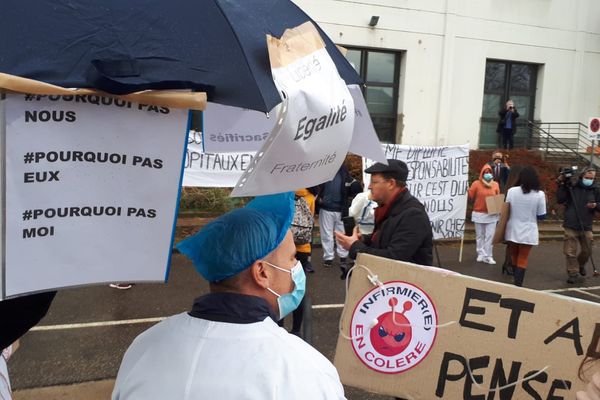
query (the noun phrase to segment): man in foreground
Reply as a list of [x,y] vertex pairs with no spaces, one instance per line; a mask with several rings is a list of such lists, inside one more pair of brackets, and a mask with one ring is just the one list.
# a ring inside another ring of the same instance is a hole
[[379,205],[375,210],[375,225],[373,234],[360,236],[356,228],[352,236],[347,236],[340,232],[336,232],[336,238],[341,246],[349,250],[349,256],[355,260],[357,254],[362,252],[382,257],[424,265],[432,265],[432,258],[433,237],[429,218],[422,204],[413,196],[409,192],[406,186],[406,181],[408,177],[408,169],[406,164],[399,160],[388,159],[388,165],[377,163],[365,170],[371,177],[369,188],[372,194],[372,199]]
[[204,227],[198,233],[178,244],[178,249],[192,260],[199,273],[210,282],[210,293],[197,299],[190,312],[173,316],[149,329],[137,337],[124,356],[112,396],[113,400],[140,399],[345,399],[343,389],[334,366],[321,354],[297,337],[289,334],[275,323],[297,307],[304,294],[305,276],[301,265],[295,258],[296,249],[289,229],[294,210],[293,193],[256,197],[244,208],[227,213]]

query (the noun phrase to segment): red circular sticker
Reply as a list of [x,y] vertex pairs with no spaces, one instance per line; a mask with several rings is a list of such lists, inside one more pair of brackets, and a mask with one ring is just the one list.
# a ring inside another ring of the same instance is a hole
[[401,373],[410,369],[426,358],[432,348],[436,338],[438,317],[435,305],[427,293],[418,287],[410,283],[402,281],[386,281],[383,288],[377,287],[368,292],[357,304],[351,320],[352,344],[353,350],[361,361],[370,369],[387,374],[394,374]]
[[593,133],[598,133],[600,130],[600,120],[597,118],[592,118],[590,122],[590,131]]

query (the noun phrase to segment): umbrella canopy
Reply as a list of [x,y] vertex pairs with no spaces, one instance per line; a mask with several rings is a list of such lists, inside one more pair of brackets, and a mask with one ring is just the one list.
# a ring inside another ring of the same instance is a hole
[[[293,28],[311,19],[290,0],[105,0],[101,1],[73,0],[35,1],[3,0],[0,29],[0,72],[41,81],[65,87],[92,88],[118,95],[146,90],[190,89],[207,93],[209,101],[222,104],[268,112],[281,101],[271,75],[265,34],[280,37],[287,28]],[[348,84],[361,83],[360,77],[322,30],[317,27],[341,76]]]

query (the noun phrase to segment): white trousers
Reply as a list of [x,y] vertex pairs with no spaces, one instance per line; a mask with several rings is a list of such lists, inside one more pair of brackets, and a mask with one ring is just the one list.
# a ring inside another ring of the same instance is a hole
[[493,242],[493,238],[497,222],[492,222],[490,223],[474,223],[475,227],[476,239],[476,245],[477,255],[485,258],[492,257]]
[[[333,260],[335,255],[334,252],[334,243],[335,241],[334,230],[344,233],[344,227],[341,218],[341,212],[328,211],[321,209],[319,212],[319,216],[320,234],[323,251],[323,260]],[[336,246],[338,257],[343,258],[348,257],[348,251],[338,245]]]

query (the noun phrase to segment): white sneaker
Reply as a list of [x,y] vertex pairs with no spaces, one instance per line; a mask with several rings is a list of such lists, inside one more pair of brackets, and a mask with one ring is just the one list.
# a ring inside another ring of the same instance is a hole
[[484,256],[480,255],[478,255],[477,258],[477,260],[475,261],[479,262],[483,262],[484,260]]
[[483,262],[484,262],[488,264],[495,265],[496,263],[496,262],[492,257],[488,257],[483,260]]

